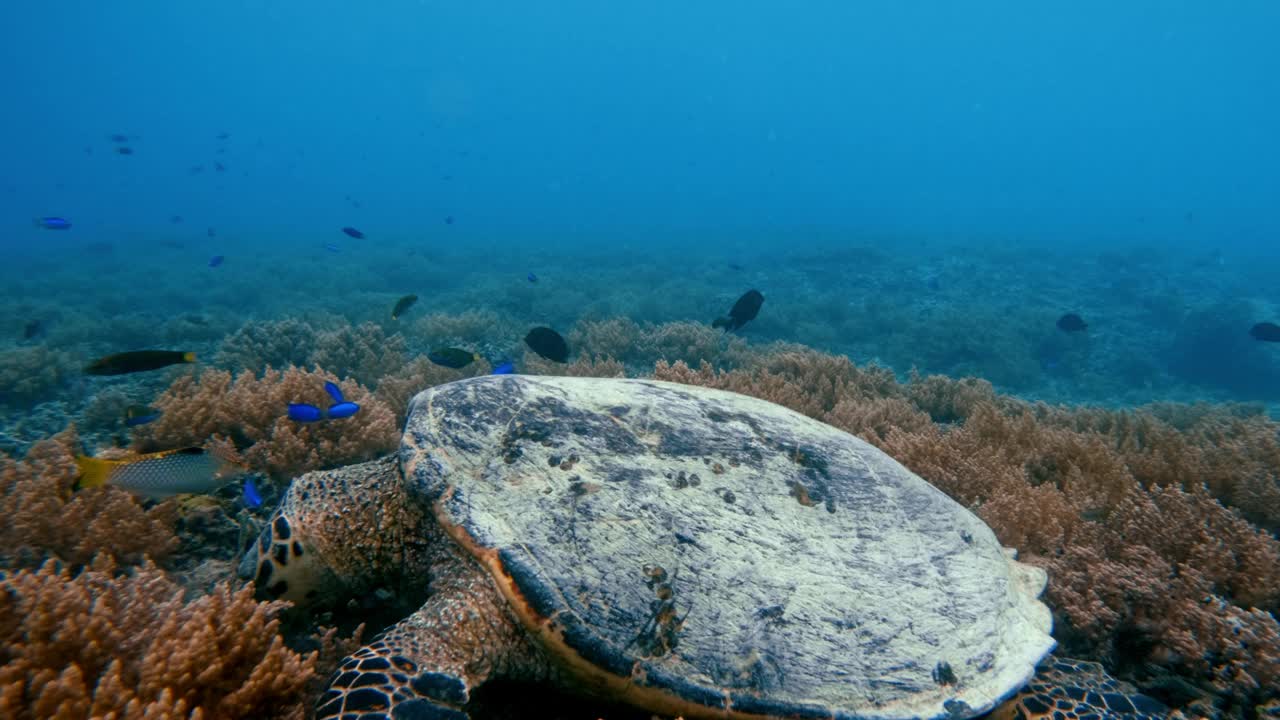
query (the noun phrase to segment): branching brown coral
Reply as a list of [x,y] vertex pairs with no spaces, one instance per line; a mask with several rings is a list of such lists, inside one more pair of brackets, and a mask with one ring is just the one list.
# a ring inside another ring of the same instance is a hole
[[524,358],[525,374],[578,377],[619,378],[626,376],[626,369],[621,363],[611,357],[579,355],[572,363],[556,363],[542,358],[529,351]]
[[268,367],[283,367],[290,366],[309,367],[316,344],[317,330],[308,322],[295,318],[273,321],[248,321],[223,342],[214,360],[216,366],[227,369],[235,373],[244,372],[260,373]]
[[[233,380],[229,372],[208,369],[197,378],[185,375],[174,382],[153,404],[163,413],[158,421],[139,428],[134,443],[144,449],[178,447],[203,444],[216,434],[232,439],[250,468],[284,478],[315,469],[367,460],[395,449],[399,440],[399,427],[391,407],[353,380],[340,380],[330,373],[291,367],[283,371],[268,369],[260,379],[246,372]],[[326,379],[340,385],[347,400],[361,405],[359,413],[350,418],[306,424],[290,420],[286,415],[288,403],[308,403],[323,408],[333,403],[322,387]]]
[[235,591],[224,582],[209,595],[184,603],[180,588],[149,563],[130,574],[120,575],[106,559],[75,575],[49,561],[40,570],[12,572],[0,581],[0,716],[16,719],[110,717],[126,720],[158,718],[305,718],[302,694],[314,674],[315,652],[303,657],[283,646],[276,617],[285,604],[254,601],[250,585]]
[[75,461],[78,444],[74,430],[69,430],[53,438],[37,443],[20,462],[0,455],[0,540],[0,558],[7,567],[22,566],[33,567],[52,554],[75,568],[87,564],[100,550],[126,563],[136,563],[148,556],[157,561],[164,561],[179,543],[174,531],[177,514],[175,504],[166,501],[146,510],[127,492],[111,486],[72,491],[78,472]]
[[383,377],[397,371],[407,362],[405,338],[398,333],[388,336],[380,325],[367,321],[357,326],[344,325],[335,329],[321,332],[317,337],[315,350],[311,356],[310,361],[314,367],[322,368],[343,378],[350,378],[369,387],[375,387]]

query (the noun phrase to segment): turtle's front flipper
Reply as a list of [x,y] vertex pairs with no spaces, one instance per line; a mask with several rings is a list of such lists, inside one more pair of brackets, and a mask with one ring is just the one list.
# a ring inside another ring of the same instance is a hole
[[367,720],[467,720],[464,708],[472,690],[495,676],[537,677],[545,665],[512,616],[489,576],[472,559],[450,544],[440,545],[431,565],[430,597],[423,607],[344,660],[317,706],[316,720],[357,717]]

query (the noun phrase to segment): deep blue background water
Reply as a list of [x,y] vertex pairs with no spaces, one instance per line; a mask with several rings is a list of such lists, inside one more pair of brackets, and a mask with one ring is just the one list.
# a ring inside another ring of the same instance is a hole
[[[1015,235],[1034,243],[1106,238],[1223,244],[1266,241],[1276,236],[1275,198],[1280,197],[1280,48],[1274,41],[1280,9],[1268,2],[1014,3],[678,2],[635,3],[347,3],[319,2],[124,3],[9,3],[0,13],[0,52],[7,80],[2,204],[6,244],[40,241],[25,228],[32,214],[72,216],[82,232],[159,227],[175,212],[194,222],[257,230],[322,231],[351,222],[347,194],[363,203],[371,230],[432,229],[449,213],[478,228],[660,232],[672,228],[832,228],[938,234]],[[132,158],[113,155],[106,134],[137,134]],[[219,132],[231,132],[225,156],[215,157]],[[215,158],[229,169],[212,173]]]

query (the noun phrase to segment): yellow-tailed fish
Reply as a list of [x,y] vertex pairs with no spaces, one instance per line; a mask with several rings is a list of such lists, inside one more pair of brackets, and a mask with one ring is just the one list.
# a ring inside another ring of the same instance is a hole
[[194,447],[109,459],[81,456],[76,459],[81,474],[77,484],[78,489],[110,484],[145,497],[159,499],[181,494],[213,492],[236,478],[244,469],[219,452]]

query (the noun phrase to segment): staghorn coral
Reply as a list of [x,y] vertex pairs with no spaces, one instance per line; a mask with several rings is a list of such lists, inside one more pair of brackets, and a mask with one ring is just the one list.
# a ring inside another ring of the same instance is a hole
[[0,516],[6,519],[0,526],[0,558],[7,567],[37,565],[51,555],[75,567],[85,566],[100,551],[127,563],[138,563],[146,556],[162,562],[176,549],[178,541],[174,531],[178,511],[172,502],[159,503],[146,510],[128,493],[111,485],[72,492],[78,474],[75,459],[78,441],[73,428],[33,446],[20,462],[0,455]]
[[914,376],[904,385],[876,369],[860,370],[841,357],[786,352],[761,356],[750,368],[718,373],[706,362],[695,371],[683,363],[655,365],[656,378],[735,391],[771,400],[864,437],[980,515],[1004,543],[1021,551],[1024,559],[1050,570],[1047,600],[1057,616],[1060,638],[1072,653],[1103,659],[1118,668],[1145,673],[1157,668],[1201,681],[1224,704],[1249,709],[1280,693],[1280,633],[1274,615],[1280,608],[1280,542],[1223,504],[1248,500],[1253,515],[1269,519],[1280,465],[1275,421],[1234,408],[1159,407],[1134,411],[1055,408],[999,396],[983,381]]
[[[383,401],[352,380],[340,380],[328,372],[289,368],[283,371],[268,369],[260,379],[247,372],[233,379],[230,372],[209,369],[197,378],[189,375],[179,378],[152,404],[164,414],[155,422],[139,428],[135,435],[136,447],[179,447],[203,443],[215,436],[230,437],[250,468],[283,479],[311,470],[362,461],[395,449],[400,436],[394,411]],[[332,402],[322,387],[326,380],[337,382],[347,399],[362,406],[359,413],[350,419],[304,424],[289,420],[286,414],[288,403],[310,403],[323,408]]]
[[317,654],[300,655],[286,648],[278,632],[278,614],[286,604],[254,601],[250,585],[235,591],[225,582],[207,596],[184,603],[181,589],[150,563],[121,576],[109,560],[100,560],[76,575],[50,561],[37,571],[14,571],[0,578],[0,716],[13,719],[107,717],[129,720],[149,718],[304,718],[307,710],[301,695],[313,677]]

